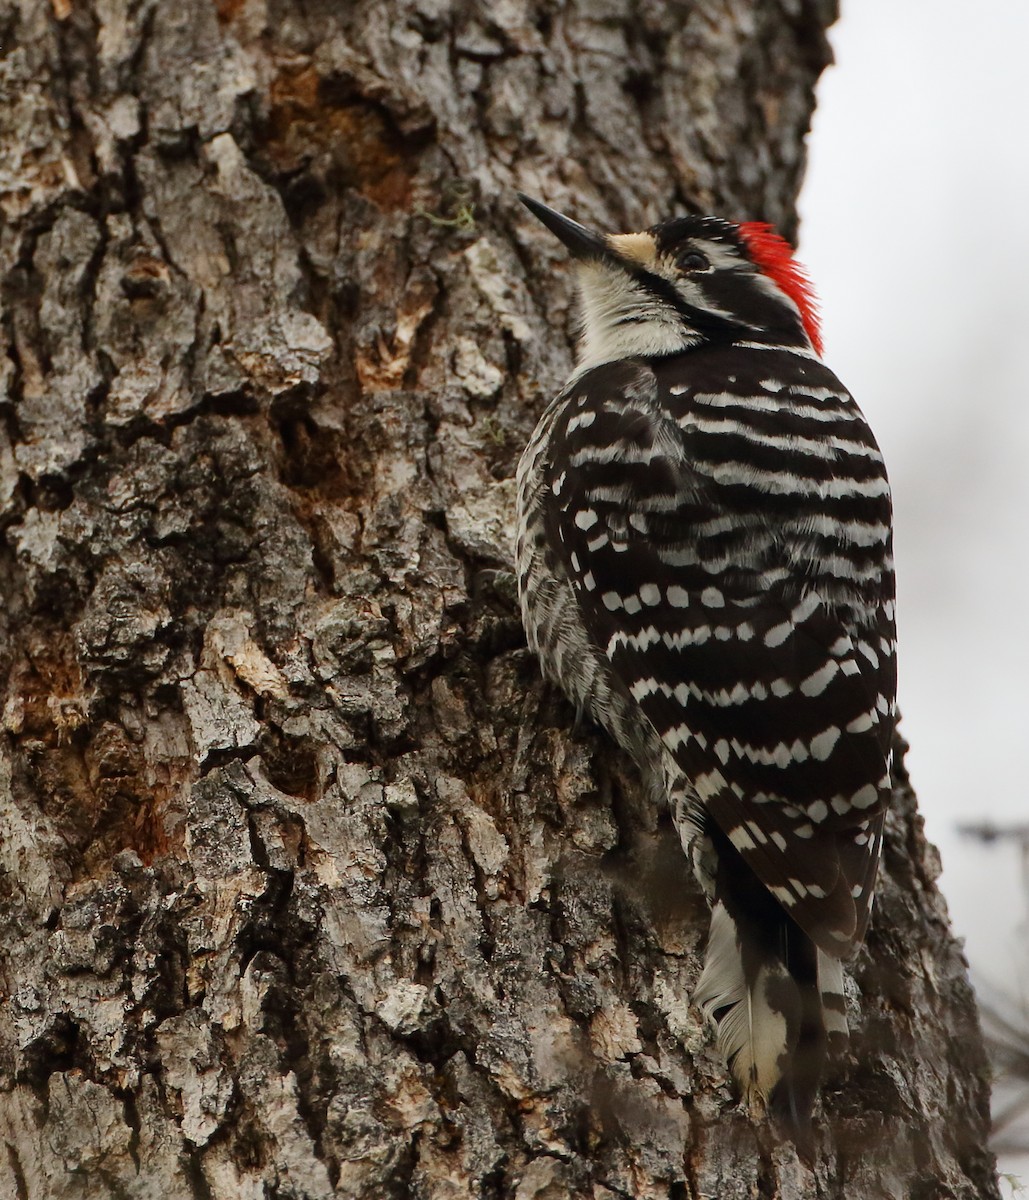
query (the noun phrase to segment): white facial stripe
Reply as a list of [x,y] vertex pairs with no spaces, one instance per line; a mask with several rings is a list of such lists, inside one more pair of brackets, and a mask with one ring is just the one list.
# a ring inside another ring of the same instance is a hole
[[739,253],[724,242],[698,238],[692,238],[689,245],[706,256],[714,269],[727,269],[740,268],[742,261]]

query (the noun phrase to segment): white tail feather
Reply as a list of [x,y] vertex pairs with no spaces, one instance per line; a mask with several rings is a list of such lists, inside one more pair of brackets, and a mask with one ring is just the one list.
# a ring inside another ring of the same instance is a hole
[[[781,1008],[784,991],[797,987],[784,967],[772,962],[761,965],[751,986],[747,986],[735,922],[721,902],[716,902],[713,908],[705,965],[693,999],[716,1028],[719,1048],[728,1062],[746,1100],[751,1107],[763,1111],[772,1090],[782,1075],[780,1061],[789,1050],[787,1019]],[[776,990],[779,1005],[773,1008],[768,999],[768,989],[773,983]]]

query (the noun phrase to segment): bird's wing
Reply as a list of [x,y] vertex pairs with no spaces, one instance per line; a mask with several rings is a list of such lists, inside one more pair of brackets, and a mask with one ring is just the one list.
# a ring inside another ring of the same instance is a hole
[[[770,491],[764,443],[749,438],[747,422],[736,419],[719,454],[707,446],[696,413],[671,409],[653,372],[643,364],[622,362],[595,369],[575,384],[554,426],[546,516],[550,544],[557,548],[589,632],[695,788],[709,812],[765,886],[818,945],[835,957],[846,953],[863,933],[868,914],[887,799],[893,712],[893,659],[878,642],[892,638],[892,584],[884,584],[879,626],[857,627],[833,601],[832,576],[821,577],[782,530],[806,528],[806,507],[824,523],[830,486],[808,495],[794,473],[795,491]],[[860,525],[889,524],[888,501],[869,485],[853,519]],[[843,483],[835,489],[845,495],[849,459],[830,464]],[[795,456],[781,452],[781,471],[797,471]],[[780,412],[779,431],[790,430],[789,413]]]

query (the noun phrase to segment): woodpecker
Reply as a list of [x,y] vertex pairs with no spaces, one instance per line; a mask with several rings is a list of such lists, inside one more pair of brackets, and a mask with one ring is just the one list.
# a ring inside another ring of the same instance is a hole
[[848,1042],[842,964],[861,942],[868,922],[890,791],[896,681],[895,598],[890,490],[881,452],[853,398],[824,364],[814,292],[786,242],[767,223],[734,223],[712,216],[679,216],[636,234],[600,235],[530,197],[518,196],[576,260],[582,317],[576,369],[544,412],[518,465],[517,569],[523,623],[545,674],[628,751],[669,805],[675,827],[712,908],[705,962],[694,994],[751,1112],[776,1117],[806,1158],[813,1153],[811,1116],[827,1058]]

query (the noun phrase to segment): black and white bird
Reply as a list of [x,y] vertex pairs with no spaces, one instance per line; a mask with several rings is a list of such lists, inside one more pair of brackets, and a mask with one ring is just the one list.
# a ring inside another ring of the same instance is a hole
[[766,224],[687,215],[634,234],[599,235],[533,199],[520,198],[577,261],[582,320],[576,369],[540,420],[518,466],[517,562],[523,625],[547,676],[606,729],[662,791],[712,909],[706,960],[695,994],[752,1112],[774,1111],[800,1147],[811,1148],[811,1114],[828,1054],[847,1043],[842,963],[861,942],[868,922],[890,789],[896,677],[891,497],[881,452],[855,401],[823,362],[813,294],[787,243]]

